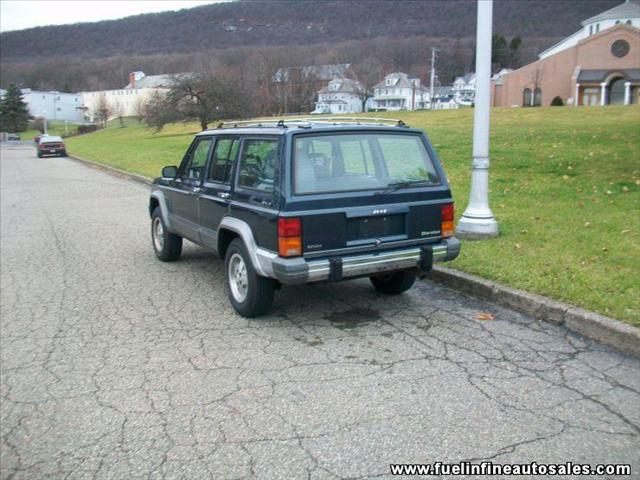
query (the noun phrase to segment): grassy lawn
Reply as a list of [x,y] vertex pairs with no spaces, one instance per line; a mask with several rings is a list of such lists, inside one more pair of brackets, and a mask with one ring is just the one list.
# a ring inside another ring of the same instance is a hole
[[[64,122],[49,122],[47,125],[47,134],[54,136],[61,136],[61,137],[65,135],[65,126]],[[40,132],[36,130],[28,130],[30,131],[20,132],[21,140],[26,141],[32,141]],[[77,129],[77,125],[69,124],[68,126],[68,130],[70,134],[75,133]]]
[[[501,237],[481,242],[465,242],[460,257],[450,266],[519,288],[541,294],[640,325],[640,106],[626,107],[496,109],[492,111],[490,185],[492,208],[500,224]],[[156,176],[162,166],[177,164],[198,128],[195,124],[172,125],[157,135],[137,124],[67,139],[68,150],[73,154],[148,176]],[[377,113],[373,115],[400,118],[410,125],[425,129],[438,152],[448,174],[455,198],[458,219],[467,205],[471,162],[473,109],[454,111]]]

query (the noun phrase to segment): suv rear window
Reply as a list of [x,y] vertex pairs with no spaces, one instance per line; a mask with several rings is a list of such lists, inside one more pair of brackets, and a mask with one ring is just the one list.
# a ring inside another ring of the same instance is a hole
[[388,188],[405,182],[428,185],[438,184],[439,180],[434,165],[419,135],[373,133],[329,135],[307,135],[295,138],[294,147],[294,192],[298,194],[325,193]]

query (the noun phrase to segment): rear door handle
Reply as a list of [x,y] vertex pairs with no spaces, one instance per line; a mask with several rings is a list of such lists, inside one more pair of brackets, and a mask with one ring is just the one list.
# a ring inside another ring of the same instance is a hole
[[223,199],[225,199],[229,198],[230,194],[226,192],[219,192],[218,191],[217,196]]
[[201,190],[201,188],[199,187],[193,187],[191,191],[192,195],[194,195],[200,192]]

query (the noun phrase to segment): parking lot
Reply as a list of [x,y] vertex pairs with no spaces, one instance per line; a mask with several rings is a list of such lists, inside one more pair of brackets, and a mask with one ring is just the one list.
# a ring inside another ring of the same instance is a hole
[[[187,243],[181,261],[167,265],[156,260],[149,242],[148,187],[63,158],[36,158],[32,145],[14,143],[1,150],[1,394],[2,478],[367,478],[389,475],[389,463],[456,462],[631,463],[634,477],[640,476],[640,362],[557,327],[425,281],[401,297],[378,296],[367,280],[284,288],[278,292],[270,316],[252,320],[240,318],[231,307],[224,292],[222,262],[216,256]],[[476,320],[479,312],[493,313],[493,321]]]

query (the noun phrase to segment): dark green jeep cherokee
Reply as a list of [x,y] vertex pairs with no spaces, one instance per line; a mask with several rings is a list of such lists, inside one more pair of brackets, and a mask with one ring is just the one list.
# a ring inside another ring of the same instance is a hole
[[225,260],[226,283],[231,303],[240,315],[253,318],[268,311],[278,286],[320,281],[334,281],[367,276],[378,291],[387,294],[399,294],[410,288],[418,275],[431,269],[433,262],[452,260],[459,255],[460,243],[453,235],[453,200],[442,166],[423,131],[410,128],[398,121],[360,118],[346,119],[331,117],[268,122],[231,122],[196,135],[179,166],[165,167],[152,186],[150,204],[152,245],[159,260],[174,261],[180,257],[183,237],[217,253]]

